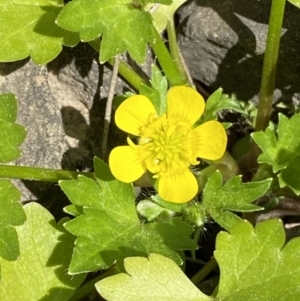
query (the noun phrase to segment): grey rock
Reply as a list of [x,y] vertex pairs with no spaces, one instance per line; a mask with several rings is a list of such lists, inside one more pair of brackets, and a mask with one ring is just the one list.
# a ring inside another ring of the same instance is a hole
[[[225,93],[235,93],[239,100],[252,100],[257,101],[260,87],[263,58],[265,49],[269,16],[271,4],[271,0],[227,0],[223,1],[215,0],[195,0],[179,10],[179,44],[184,58],[193,78],[207,85],[211,92],[222,86]],[[277,72],[276,89],[274,98],[276,102],[293,102],[299,105],[300,93],[300,10],[287,2],[283,27]]]
[[[28,59],[17,62],[0,64],[0,93],[12,93],[17,96],[19,108],[17,122],[27,128],[27,137],[21,147],[22,155],[14,164],[24,166],[74,170],[79,169],[92,170],[93,160],[94,155],[101,156],[100,152],[103,124],[103,119],[109,87],[111,71],[107,66],[98,64],[97,55],[88,45],[81,44],[77,47],[65,49],[57,58],[46,66],[36,66]],[[25,181],[16,181],[16,185],[22,192],[22,201],[36,199],[40,199],[41,196],[49,199],[52,193],[48,190],[54,187],[54,194],[58,191],[57,185]],[[125,86],[122,80],[118,78],[116,93],[122,93]],[[110,148],[117,143],[112,136],[109,142]]]
[[[67,150],[67,146],[64,140],[63,129],[59,108],[53,97],[49,88],[48,79],[48,71],[46,67],[42,67],[34,66],[28,59],[21,62],[2,64],[0,66],[1,80],[1,93],[11,93],[15,94],[18,100],[18,115],[17,122],[25,127],[27,131],[27,135],[25,141],[21,147],[22,151],[22,157],[16,161],[16,165],[24,165],[33,167],[59,168],[60,164],[59,156]],[[30,190],[26,188],[24,183],[19,181],[15,181],[16,186],[22,191],[22,201],[28,199],[34,199],[36,198]],[[46,189],[44,184],[40,183],[38,190]]]

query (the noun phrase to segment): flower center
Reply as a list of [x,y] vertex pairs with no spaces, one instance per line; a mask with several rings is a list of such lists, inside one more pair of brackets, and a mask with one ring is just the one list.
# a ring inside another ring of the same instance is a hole
[[180,170],[183,166],[188,167],[196,162],[191,162],[189,152],[187,148],[187,140],[188,134],[191,130],[191,126],[184,122],[174,125],[169,123],[168,119],[166,114],[158,117],[153,114],[150,115],[148,124],[141,128],[139,144],[141,146],[140,151],[142,161],[146,163],[146,168],[151,172],[156,174],[156,177],[163,175],[172,173]]

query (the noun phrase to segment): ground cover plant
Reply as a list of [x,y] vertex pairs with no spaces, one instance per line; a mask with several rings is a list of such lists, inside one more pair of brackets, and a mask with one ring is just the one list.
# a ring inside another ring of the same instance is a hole
[[[0,95],[0,270],[0,300],[15,301],[84,300],[93,290],[107,301],[162,300],[298,300],[300,296],[300,239],[296,237],[287,242],[283,222],[279,219],[271,219],[257,223],[252,219],[255,211],[269,211],[286,196],[298,203],[300,191],[300,127],[300,116],[296,107],[292,116],[278,115],[278,123],[272,122],[271,117],[276,70],[285,0],[272,0],[259,103],[255,111],[233,96],[223,94],[221,88],[213,92],[206,101],[195,88],[182,59],[176,40],[174,13],[186,0],[162,0],[155,3],[145,0],[73,0],[66,3],[60,0],[28,0],[10,1],[0,0],[0,62],[10,62],[20,60],[29,56],[35,64],[47,64],[61,52],[63,46],[75,47],[80,41],[88,43],[99,53],[99,62],[111,64],[113,69],[110,96],[107,102],[103,140],[103,158],[94,157],[94,172],[79,172],[7,165],[21,155],[20,147],[26,136],[24,127],[16,123],[17,99],[12,93]],[[10,179],[56,182],[71,202],[63,209],[70,217],[57,221],[46,208],[33,201],[23,206],[19,203],[20,193]],[[222,229],[217,236],[213,257],[189,279],[184,270],[188,257],[197,262],[196,250],[204,247],[199,239],[208,221],[215,221]],[[238,114],[255,130],[237,142],[231,153],[227,149],[227,131],[233,126],[226,118],[226,111]],[[148,45],[157,59],[148,82],[144,80],[120,57],[125,51],[138,63],[143,63]],[[116,109],[113,119],[119,129],[128,133],[127,144],[118,146],[108,154],[106,149],[113,104]],[[210,294],[204,293],[197,287],[217,266],[219,270],[218,281]],[[113,99],[115,80],[119,73],[132,87],[132,91]],[[133,185],[140,185],[141,177],[154,192],[137,200]],[[162,31],[168,36],[168,48],[161,36]],[[300,1],[290,0],[295,6],[300,7]]]

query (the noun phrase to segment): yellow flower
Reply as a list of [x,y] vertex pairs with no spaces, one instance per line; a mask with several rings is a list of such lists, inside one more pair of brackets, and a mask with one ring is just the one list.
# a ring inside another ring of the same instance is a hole
[[191,88],[177,85],[169,90],[167,96],[167,113],[159,116],[150,100],[141,94],[130,97],[123,102],[116,111],[115,120],[119,128],[133,135],[140,137],[137,145],[128,137],[128,146],[121,146],[114,148],[110,154],[109,163],[113,175],[121,181],[129,183],[139,179],[148,169],[158,180],[158,193],[164,200],[177,203],[189,202],[198,193],[198,184],[196,178],[188,167],[199,164],[198,158],[216,160],[222,157],[226,149],[227,139],[226,133],[221,123],[217,121],[209,121],[196,127],[192,127],[204,112],[205,103],[201,95]]

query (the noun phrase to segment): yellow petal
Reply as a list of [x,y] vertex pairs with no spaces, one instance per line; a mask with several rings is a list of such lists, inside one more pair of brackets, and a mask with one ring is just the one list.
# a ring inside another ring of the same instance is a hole
[[168,92],[167,97],[168,111],[168,118],[172,124],[176,124],[180,122],[185,122],[192,126],[200,117],[203,113],[205,107],[205,103],[203,98],[197,91],[192,88],[183,86],[176,86],[171,88]]
[[158,191],[159,194],[164,200],[175,203],[183,203],[187,202],[191,200],[195,197],[198,191],[198,185],[197,181],[195,177],[189,169],[182,169],[180,173],[178,173],[171,175],[162,176],[159,178]]
[[146,97],[142,95],[136,95],[128,98],[120,105],[116,111],[115,117],[115,121],[118,127],[124,131],[134,135],[139,136],[140,128],[148,123],[149,116],[152,114],[156,114],[156,110],[150,100]]
[[128,183],[132,182],[138,179],[143,175],[145,171],[139,157],[138,149],[134,149],[129,146],[120,146],[113,149],[110,154],[109,159],[109,164],[111,171],[115,178],[121,181]]
[[211,160],[217,160],[221,158],[225,152],[227,144],[227,137],[226,132],[224,128],[220,122],[216,121],[209,121],[195,128],[189,133],[188,138],[188,148],[192,153],[194,158],[198,157],[201,158]]

